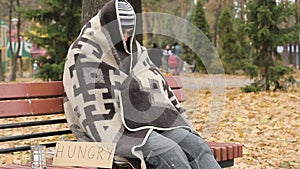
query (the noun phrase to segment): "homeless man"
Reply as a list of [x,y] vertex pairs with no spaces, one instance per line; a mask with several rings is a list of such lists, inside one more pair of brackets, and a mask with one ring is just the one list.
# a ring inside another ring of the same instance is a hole
[[127,158],[133,168],[149,169],[153,168],[162,169],[166,168],[183,169],[193,169],[206,168],[211,169],[220,168],[207,144],[195,131],[191,124],[186,118],[183,110],[158,68],[151,62],[146,49],[137,42],[134,36],[135,32],[136,16],[132,6],[125,0],[111,0],[89,21],[84,25],[79,36],[69,49],[65,66],[63,83],[66,95],[65,94],[64,106],[67,120],[74,135],[81,141],[104,142],[117,143],[115,155]]

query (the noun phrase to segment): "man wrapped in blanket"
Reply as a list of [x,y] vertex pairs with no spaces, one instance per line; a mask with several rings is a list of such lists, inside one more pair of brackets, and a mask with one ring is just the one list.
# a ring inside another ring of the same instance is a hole
[[125,0],[111,0],[89,21],[84,25],[79,36],[69,48],[65,67],[63,80],[65,92],[64,107],[68,123],[74,135],[81,141],[104,142],[116,143],[116,156],[126,157],[133,168],[150,169],[154,168],[161,169],[167,168],[182,169],[198,169],[202,168],[213,169],[220,168],[207,144],[201,137],[197,135],[193,127],[186,117],[176,98],[159,70],[150,60],[146,49],[137,42],[134,36],[135,32],[136,16],[132,6]]

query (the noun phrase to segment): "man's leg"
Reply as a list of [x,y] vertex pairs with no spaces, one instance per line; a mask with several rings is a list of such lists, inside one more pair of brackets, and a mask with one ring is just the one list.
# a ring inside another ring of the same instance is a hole
[[182,150],[177,143],[169,139],[154,131],[150,134],[150,135],[147,141],[144,146],[139,149],[140,150],[144,153],[145,157],[144,158],[146,162],[147,166],[147,169],[191,169],[190,165],[187,158],[185,154]]
[[210,148],[204,139],[191,133],[185,129],[179,128],[180,129],[169,130],[171,131],[166,131],[162,133],[161,134],[177,143],[179,145],[186,155],[190,163],[190,166],[194,169],[221,169],[221,168],[215,159]]

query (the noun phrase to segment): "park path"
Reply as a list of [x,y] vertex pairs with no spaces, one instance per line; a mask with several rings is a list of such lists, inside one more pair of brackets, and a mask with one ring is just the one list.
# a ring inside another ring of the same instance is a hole
[[210,76],[206,75],[196,75],[192,73],[182,73],[180,75],[182,82],[184,88],[191,89],[203,89],[222,88],[236,88],[243,87],[251,83],[251,81],[249,78],[240,76],[211,75]]

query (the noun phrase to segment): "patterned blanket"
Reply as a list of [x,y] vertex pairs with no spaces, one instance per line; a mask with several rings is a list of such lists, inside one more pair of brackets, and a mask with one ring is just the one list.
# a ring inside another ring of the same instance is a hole
[[80,141],[111,142],[117,144],[116,155],[131,158],[139,158],[141,161],[136,168],[145,168],[142,153],[135,150],[136,148],[142,146],[152,130],[169,130],[175,128],[182,127],[189,128],[189,125],[177,100],[158,68],[151,62],[147,54],[147,50],[143,47],[132,37],[130,43],[130,54],[127,54],[122,48],[123,42],[121,36],[120,21],[116,14],[117,2],[112,0],[103,7],[83,28],[79,36],[70,47],[68,53],[65,68],[63,81],[65,92],[64,107],[68,123],[73,133]]

